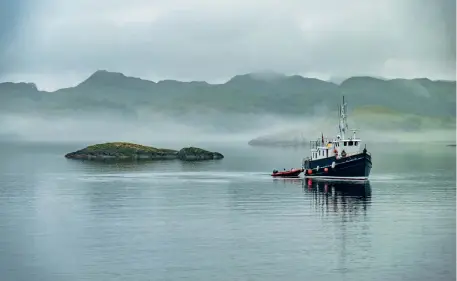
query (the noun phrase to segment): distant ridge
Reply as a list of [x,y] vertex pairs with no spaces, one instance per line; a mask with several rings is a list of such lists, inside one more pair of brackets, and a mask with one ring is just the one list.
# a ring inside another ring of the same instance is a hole
[[[364,75],[347,77],[332,77],[326,80],[310,77],[305,77],[297,74],[291,75],[287,75],[275,72],[258,72],[236,75],[223,83],[210,83],[202,80],[182,81],[171,79],[165,79],[157,81],[154,81],[133,76],[128,76],[120,72],[115,72],[102,69],[96,71],[90,75],[84,80],[79,83],[76,87],[83,85],[92,81],[97,81],[122,79],[134,81],[140,81],[155,84],[171,82],[189,84],[223,85],[241,81],[256,81],[271,82],[287,80],[291,81],[294,80],[312,80],[339,85],[345,82],[353,80],[370,80],[375,81],[375,80],[387,82],[392,81],[406,81],[431,82],[456,83],[456,80],[437,79],[433,80],[425,77],[409,78],[387,78],[379,76],[362,76]],[[37,88],[36,84],[31,82],[1,82],[0,86],[9,85],[26,85],[33,86],[36,90]],[[63,88],[50,92],[57,92],[63,89],[73,88],[75,87],[66,87],[68,88]]]
[[76,86],[57,90],[53,92],[39,91],[33,83],[0,83],[0,108],[4,111],[28,111],[32,108],[44,112],[62,112],[66,110],[91,111],[108,110],[125,114],[134,114],[140,109],[181,114],[189,111],[202,113],[209,111],[243,113],[264,113],[288,115],[298,115],[315,114],[317,110],[334,111],[337,102],[343,94],[350,102],[350,110],[358,107],[375,106],[405,113],[447,118],[455,118],[456,81],[434,81],[426,78],[404,79],[383,79],[367,76],[348,77],[338,83],[295,75],[288,75],[272,72],[249,73],[235,76],[226,82],[219,84],[212,84],[202,81],[185,82],[174,80],[151,81],[105,70],[98,70]]
[[[392,81],[399,81],[403,80],[407,81],[428,82],[439,82],[456,83],[456,80],[444,80],[440,79],[436,80],[432,80],[424,77],[412,78],[409,79],[405,78],[389,78],[370,76],[353,76],[344,78],[338,77],[325,80],[314,78],[305,77],[300,75],[287,75],[275,72],[258,72],[235,75],[224,83],[209,83],[205,81],[196,80],[190,81],[181,81],[173,79],[167,79],[156,81],[141,78],[133,76],[127,76],[119,72],[113,72],[101,69],[96,71],[87,78],[77,85],[78,86],[88,81],[94,80],[115,79],[123,79],[139,81],[143,81],[156,84],[165,82],[188,83],[198,83],[210,85],[222,85],[242,81],[255,81],[272,82],[284,80],[312,80],[326,83],[339,84],[352,80],[366,79],[369,80],[378,80],[387,82]],[[338,83],[332,81],[332,80],[341,81]],[[9,84],[13,82],[5,82]],[[26,83],[30,85],[34,83]]]

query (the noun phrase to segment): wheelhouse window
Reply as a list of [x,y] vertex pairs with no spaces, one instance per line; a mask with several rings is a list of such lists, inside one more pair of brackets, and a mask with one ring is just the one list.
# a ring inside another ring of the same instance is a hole
[[348,144],[348,146],[353,146],[353,141],[349,141]]
[[358,145],[358,141],[355,141],[354,144],[356,147]]
[[345,141],[343,145],[346,146],[347,146],[347,142]]

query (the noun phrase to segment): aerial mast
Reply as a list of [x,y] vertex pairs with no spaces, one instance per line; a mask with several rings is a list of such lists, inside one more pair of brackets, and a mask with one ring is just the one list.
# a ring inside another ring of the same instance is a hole
[[347,130],[348,128],[348,126],[346,120],[346,110],[347,106],[344,100],[344,95],[343,98],[343,103],[340,107],[340,117],[339,115],[340,122],[339,126],[341,138],[344,139],[345,139],[346,128]]

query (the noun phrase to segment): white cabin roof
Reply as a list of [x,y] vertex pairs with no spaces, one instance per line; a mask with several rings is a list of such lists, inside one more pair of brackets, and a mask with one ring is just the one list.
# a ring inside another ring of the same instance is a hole
[[337,142],[352,141],[361,141],[361,139],[355,138],[348,138],[350,139],[345,139],[335,140],[332,142]]

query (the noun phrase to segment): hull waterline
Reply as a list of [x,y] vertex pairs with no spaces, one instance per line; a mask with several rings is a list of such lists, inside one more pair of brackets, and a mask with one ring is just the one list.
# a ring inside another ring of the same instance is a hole
[[331,157],[314,161],[310,161],[305,169],[305,178],[320,178],[342,180],[368,180],[372,168],[371,155],[368,153],[361,153],[354,155],[337,159],[335,157]]

